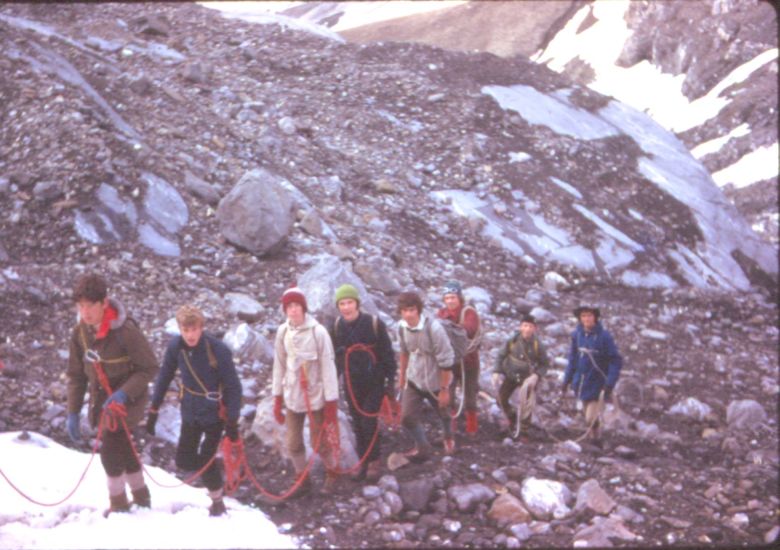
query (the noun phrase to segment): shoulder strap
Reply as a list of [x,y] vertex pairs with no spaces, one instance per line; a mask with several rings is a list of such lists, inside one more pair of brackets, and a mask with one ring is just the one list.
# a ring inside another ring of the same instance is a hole
[[207,339],[205,333],[203,338],[206,338],[206,350],[209,364],[211,368],[216,369],[218,366],[218,362],[212,348],[208,338]]
[[374,337],[376,340],[378,333],[378,320],[377,316],[371,316],[372,320],[372,325]]
[[334,336],[334,340],[338,340],[338,338],[339,328],[341,323],[342,317],[338,316],[335,321],[334,324],[334,330],[333,328]]

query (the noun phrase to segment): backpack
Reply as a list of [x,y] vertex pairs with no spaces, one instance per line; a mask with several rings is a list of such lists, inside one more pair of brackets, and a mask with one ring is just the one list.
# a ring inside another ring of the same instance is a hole
[[[454,353],[453,365],[457,365],[461,363],[466,354],[470,352],[470,341],[467,336],[466,329],[462,326],[448,319],[440,319],[439,317],[438,321],[444,329]],[[427,319],[424,327],[428,340],[432,347],[433,341],[433,337],[431,331],[431,326],[434,319]],[[403,334],[407,329],[403,329],[400,333],[401,340],[404,340]]]

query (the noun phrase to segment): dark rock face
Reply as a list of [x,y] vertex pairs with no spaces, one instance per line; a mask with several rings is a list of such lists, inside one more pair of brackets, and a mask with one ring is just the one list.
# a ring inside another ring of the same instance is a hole
[[[313,495],[272,507],[246,485],[235,495],[243,502],[256,504],[314,546],[512,546],[569,547],[577,541],[705,545],[715,541],[730,546],[776,538],[777,480],[777,306],[768,288],[775,289],[774,250],[753,236],[719,191],[703,184],[703,167],[642,115],[525,59],[449,52],[417,44],[351,45],[272,25],[254,25],[225,19],[194,4],[154,4],[158,31],[145,31],[135,4],[114,3],[96,9],[77,3],[42,9],[34,4],[4,4],[0,10],[0,264],[0,430],[36,430],[64,443],[67,334],[75,319],[70,290],[79,274],[99,270],[162,355],[175,309],[185,302],[203,307],[209,330],[229,340],[244,387],[243,433],[257,415],[269,415],[271,355],[281,293],[295,281],[304,288],[314,316],[334,316],[333,289],[345,281],[359,287],[365,310],[382,318],[397,345],[395,293],[416,287],[432,312],[445,279],[459,279],[484,321],[479,433],[467,438],[459,418],[455,455],[444,456],[438,418],[426,407],[422,421],[435,449],[428,463],[405,465],[368,489],[342,479],[334,496]],[[571,401],[557,396],[574,324],[570,313],[580,303],[597,304],[626,361],[615,401],[605,413],[605,449],[574,443],[585,429]],[[501,347],[524,311],[535,311],[554,366],[539,384],[537,431],[527,442],[503,437],[488,373]],[[284,238],[262,252],[233,242],[220,224],[241,220],[217,206],[247,173],[262,168],[280,187],[249,199],[240,230],[284,212]],[[255,437],[246,438],[253,473],[276,493],[289,488],[290,468]],[[535,520],[528,508],[546,505],[526,483],[551,481],[578,498]],[[142,444],[148,461],[172,469],[172,444],[148,437]],[[412,445],[407,433],[383,428],[382,461]],[[187,80],[182,69],[199,62],[204,79]],[[165,406],[175,416],[174,397]]]

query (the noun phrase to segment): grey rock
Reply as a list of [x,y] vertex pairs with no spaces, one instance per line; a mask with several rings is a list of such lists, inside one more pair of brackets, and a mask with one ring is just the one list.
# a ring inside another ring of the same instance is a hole
[[403,502],[399,495],[394,492],[388,491],[382,497],[385,502],[389,507],[392,515],[398,515],[403,509]]
[[354,266],[355,271],[367,285],[387,295],[395,295],[401,292],[401,286],[397,280],[393,277],[393,267],[388,261],[383,258],[371,258],[370,260],[356,262]]
[[296,124],[294,119],[290,117],[284,117],[279,120],[277,124],[279,128],[283,133],[287,135],[291,135],[295,133],[297,129]]
[[184,65],[181,71],[182,76],[185,80],[196,84],[205,85],[209,83],[214,69],[209,65],[196,61]]
[[495,493],[488,487],[480,483],[473,483],[465,485],[458,485],[451,487],[447,490],[448,497],[456,502],[459,511],[463,512],[467,512],[471,511],[480,503],[488,501],[495,497]]
[[380,487],[373,485],[362,486],[362,493],[363,497],[369,500],[373,500],[382,497],[382,491]]
[[260,320],[263,316],[265,310],[264,306],[254,299],[246,294],[230,292],[225,295],[225,300],[228,312],[247,322],[254,322]]
[[622,540],[633,541],[637,539],[636,535],[628,529],[625,526],[621,520],[613,517],[605,518],[597,516],[593,520],[593,524],[578,531],[574,536],[574,546],[601,547],[612,547],[611,538],[617,538]]
[[386,474],[381,477],[377,483],[378,486],[386,492],[386,494],[391,492],[397,494],[399,491],[399,485],[397,480],[394,475]]
[[147,189],[144,204],[145,213],[168,233],[175,234],[188,222],[189,214],[186,204],[176,189],[170,184],[161,178],[149,172],[144,172],[141,177],[147,184]]
[[532,309],[530,313],[535,319],[539,323],[545,324],[554,322],[558,320],[556,316],[547,310],[541,307],[537,306]]
[[300,222],[301,228],[309,234],[318,237],[322,237],[324,233],[324,228],[322,219],[316,210],[314,209],[308,211]]
[[488,516],[499,525],[523,523],[529,522],[533,519],[530,513],[519,499],[510,493],[506,493],[499,496],[492,502],[490,510],[488,512]]
[[0,177],[0,195],[4,195],[8,193],[10,188],[10,183],[8,178],[3,176],[4,177]]
[[522,482],[522,499],[527,509],[536,518],[542,520],[559,519],[567,516],[570,512],[567,503],[573,498],[567,486],[557,481],[530,477]]
[[38,200],[42,201],[55,199],[63,195],[64,193],[61,183],[56,181],[38,181],[33,188],[33,196]]
[[322,314],[326,318],[335,318],[338,314],[334,300],[335,290],[343,284],[347,283],[357,287],[360,297],[361,311],[371,314],[376,314],[378,310],[373,299],[369,294],[360,278],[355,275],[348,263],[340,261],[332,256],[322,256],[319,261],[305,272],[298,280],[298,284],[305,294],[309,311]]
[[580,511],[588,509],[598,514],[605,515],[609,514],[616,506],[616,502],[603,490],[595,479],[589,479],[581,485],[577,493],[575,510]]
[[523,542],[529,539],[533,536],[533,532],[527,523],[518,523],[510,527],[510,530],[515,538],[521,542]]
[[255,169],[245,174],[228,194],[220,200],[217,213],[221,231],[228,241],[242,247],[255,254],[262,255],[272,253],[279,249],[287,238],[294,222],[291,197],[281,182],[282,178],[263,169]]
[[170,31],[170,26],[166,17],[161,14],[145,14],[133,20],[132,23],[135,32],[151,35],[169,36]]
[[211,205],[217,205],[220,199],[220,194],[216,187],[203,180],[195,175],[190,170],[185,170],[184,177],[184,183],[186,187],[190,192],[199,197]]
[[766,413],[761,405],[753,400],[748,399],[733,401],[728,405],[726,418],[730,428],[738,430],[755,430],[766,421],[767,417]]
[[399,495],[403,502],[405,508],[420,512],[424,510],[430,500],[434,487],[433,482],[429,479],[420,479],[412,481],[404,482],[400,483]]
[[711,413],[711,407],[704,403],[693,397],[688,398],[680,401],[674,405],[669,410],[669,414],[686,416],[696,420],[702,420]]

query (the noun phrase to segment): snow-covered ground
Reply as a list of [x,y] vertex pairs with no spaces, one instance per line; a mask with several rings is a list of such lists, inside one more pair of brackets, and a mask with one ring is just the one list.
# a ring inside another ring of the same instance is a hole
[[[690,102],[681,90],[686,74],[673,75],[665,73],[646,60],[626,69],[615,64],[624,45],[631,35],[624,18],[630,0],[603,0],[592,3],[592,12],[597,21],[579,33],[579,28],[591,10],[591,4],[584,5],[542,52],[537,52],[531,59],[559,72],[573,59],[578,57],[589,64],[596,74],[589,86],[600,93],[611,96],[636,109],[646,113],[667,130],[681,132],[702,124],[716,116],[732,99],[723,92],[733,85],[745,81],[753,72],[778,59],[778,48],[768,49],[732,71],[703,97]],[[770,147],[750,153],[732,165],[712,176],[719,187],[730,183],[736,187],[742,187],[777,175],[780,171],[776,144]],[[697,145],[693,151],[697,158],[717,151],[733,137],[744,135],[749,129],[740,125],[719,138]]]
[[[0,478],[0,549],[57,549],[130,548],[134,549],[193,548],[296,548],[296,541],[281,533],[262,511],[240,504],[232,498],[226,498],[228,513],[221,517],[208,517],[208,507],[210,502],[205,489],[186,486],[162,488],[146,477],[152,496],[152,509],[135,509],[130,513],[102,516],[108,504],[106,478],[98,455],[90,462],[90,454],[71,450],[42,435],[33,433],[20,437],[21,432],[0,433],[0,471],[21,490],[35,500],[45,503],[61,501],[75,486],[89,463],[83,483],[67,501],[56,506],[42,506],[26,500],[4,479]],[[175,486],[181,482],[172,475],[158,468],[146,466],[154,479],[162,485]]]
[[[341,14],[336,23],[328,27],[332,31],[337,32],[385,20],[450,8],[465,3],[465,0],[444,0],[438,1],[420,0],[394,0],[387,1],[317,2],[315,6],[296,19],[310,23],[315,23],[329,17]],[[205,7],[221,10],[226,14],[242,14],[247,16],[278,13],[290,8],[305,5],[309,2],[283,2],[279,1],[261,2],[229,2],[200,2]]]

